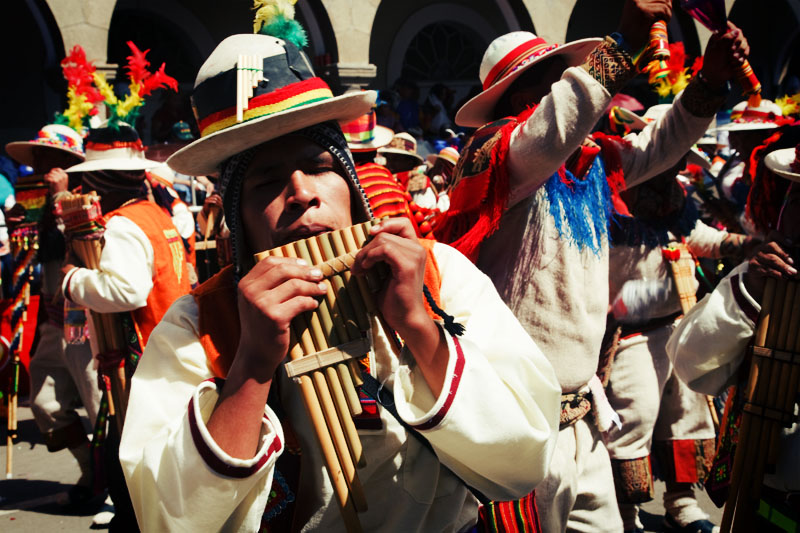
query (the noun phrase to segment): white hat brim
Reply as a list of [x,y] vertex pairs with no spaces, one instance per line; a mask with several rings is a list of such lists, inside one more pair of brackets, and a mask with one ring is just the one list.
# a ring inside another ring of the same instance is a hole
[[218,171],[218,166],[229,157],[266,142],[310,126],[333,120],[341,122],[349,121],[369,112],[377,97],[377,91],[364,91],[345,94],[340,96],[261,117],[226,128],[203,137],[176,152],[168,158],[167,163],[175,172],[190,176],[207,175]]
[[777,124],[772,123],[754,122],[735,123],[731,122],[710,130],[709,133],[715,134],[720,131],[746,131],[766,129],[774,129],[778,127]]
[[712,164],[708,159],[698,148],[692,147],[687,155],[687,163],[697,165],[706,170],[710,170]]
[[789,148],[774,151],[767,154],[764,160],[767,167],[776,174],[782,177],[793,181],[800,182],[800,173],[791,171],[791,165],[794,161],[796,156],[796,152],[795,148]]
[[560,46],[535,58],[528,63],[508,75],[464,104],[458,111],[454,121],[460,126],[478,128],[500,117],[493,117],[493,111],[498,101],[506,90],[522,73],[544,60],[557,55],[564,55],[568,67],[577,66],[583,63],[587,55],[603,41],[599,38],[588,38],[574,41]]
[[34,167],[35,159],[33,153],[34,147],[56,150],[60,152],[74,157],[75,163],[84,162],[85,156],[77,153],[69,149],[37,142],[33,141],[15,141],[7,144],[5,148],[9,156],[16,161],[22,164]]
[[364,152],[373,151],[383,147],[389,144],[394,136],[394,132],[389,128],[382,126],[375,126],[374,137],[370,142],[356,144],[352,143],[348,143],[348,148],[353,152]]
[[74,166],[65,170],[69,173],[82,172],[89,172],[101,170],[119,170],[123,171],[146,170],[154,168],[163,165],[163,163],[143,158],[109,158],[105,159],[97,159],[89,160]]
[[416,160],[421,164],[425,162],[425,161],[421,155],[413,153],[404,150],[393,148],[382,148],[377,151],[381,154],[387,153],[392,154],[406,156],[410,158],[414,158]]

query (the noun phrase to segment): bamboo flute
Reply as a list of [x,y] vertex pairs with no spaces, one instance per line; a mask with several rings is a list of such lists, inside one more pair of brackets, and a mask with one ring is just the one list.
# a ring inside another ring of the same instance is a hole
[[[733,531],[734,518],[736,514],[744,514],[745,503],[739,501],[740,488],[751,482],[746,467],[746,455],[751,455],[747,449],[752,446],[753,436],[760,432],[761,418],[753,416],[746,409],[742,416],[742,420],[739,432],[739,440],[734,458],[728,497],[725,506],[720,531],[727,532]],[[780,320],[776,298],[781,296],[777,291],[777,281],[770,277],[766,282],[762,302],[762,308],[755,334],[754,346],[766,346],[769,341],[774,339],[775,335],[776,324]],[[764,357],[753,356],[744,397],[746,401],[752,401],[756,395],[760,374],[767,371]],[[738,524],[742,524],[743,520],[739,520]],[[739,502],[742,506],[738,507]]]
[[[336,409],[339,415],[338,419],[341,423],[352,462],[357,466],[362,460],[363,456],[361,443],[350,413],[350,407],[345,396],[344,385],[340,379],[339,374],[333,366],[328,366],[324,370]],[[327,299],[319,301],[318,313],[310,313],[310,320],[311,330],[317,353],[339,344],[334,330]],[[309,251],[306,241],[298,241],[293,244],[296,255],[310,265],[314,264]],[[331,288],[327,281],[323,281],[327,287]],[[355,468],[352,475],[355,476]]]
[[[296,380],[300,386],[302,398],[321,448],[322,454],[343,519],[348,532],[359,532],[361,528],[354,500],[352,496],[349,483],[334,442],[332,425],[328,419],[327,413],[336,412],[329,394],[319,393],[320,383],[327,389],[326,380],[313,379],[313,374],[321,374],[317,371],[311,375],[306,374],[298,376]],[[289,355],[291,360],[301,359],[305,354],[302,338],[307,336],[309,330],[305,329],[304,334],[298,334],[297,329],[293,324]],[[277,257],[289,257],[287,246],[271,250],[267,254]],[[305,346],[313,345],[309,338],[305,338]]]

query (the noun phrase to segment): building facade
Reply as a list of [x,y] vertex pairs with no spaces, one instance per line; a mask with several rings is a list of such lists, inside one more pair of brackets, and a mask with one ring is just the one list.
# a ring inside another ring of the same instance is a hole
[[[168,73],[179,80],[181,93],[175,96],[162,91],[150,98],[138,125],[146,142],[161,140],[167,127],[178,120],[191,118],[188,96],[200,65],[220,41],[230,34],[252,32],[252,0],[10,0],[5,3],[8,28],[1,38],[6,40],[3,70],[12,79],[1,87],[6,107],[0,130],[1,143],[28,137],[65,107],[66,84],[61,77],[59,62],[74,45],[81,44],[93,62],[124,90],[124,72],[118,67],[126,62],[128,39],[150,51],[148,57],[155,67],[165,61]],[[488,43],[501,34],[516,30],[528,30],[553,42],[562,42],[614,32],[624,0],[299,0],[296,5],[297,17],[310,34],[307,51],[320,75],[338,92],[359,87],[388,88],[401,78],[415,82],[423,94],[435,83],[444,83],[462,97],[477,86],[479,62]],[[743,29],[751,44],[751,61],[769,99],[796,90],[800,73],[800,0],[724,0],[731,20]],[[698,56],[709,37],[709,32],[676,7],[675,15],[669,25],[670,40],[684,42],[689,55]]]

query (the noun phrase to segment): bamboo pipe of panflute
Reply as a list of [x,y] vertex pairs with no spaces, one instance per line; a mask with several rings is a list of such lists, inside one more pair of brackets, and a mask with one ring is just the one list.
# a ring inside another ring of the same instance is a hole
[[[739,441],[735,454],[728,497],[724,508],[721,531],[726,532],[734,531],[734,523],[737,531],[746,525],[746,500],[741,493],[743,487],[747,487],[752,480],[749,467],[752,463],[753,448],[761,430],[761,418],[753,415],[745,410],[739,432]],[[777,283],[775,279],[769,278],[766,283],[762,300],[762,307],[754,338],[754,345],[763,347],[774,341],[780,326],[780,317],[782,305],[776,305],[781,294],[777,290]],[[767,358],[754,356],[751,361],[750,371],[744,397],[746,401],[760,404],[759,400],[763,400],[764,388],[759,382],[768,376]]]
[[[334,330],[340,343],[355,340],[354,336],[349,335],[341,314],[336,311],[336,296],[330,276],[325,276],[326,292],[324,305],[323,321],[330,321],[323,324],[327,330]],[[351,372],[351,368],[342,363],[334,366],[340,377],[349,410],[352,416],[359,416],[363,411]],[[306,241],[311,260],[310,264],[319,265],[326,265],[319,242],[317,238],[311,238]],[[356,462],[360,467],[363,455],[354,452]]]
[[[348,395],[358,396],[350,380],[342,381],[339,373],[334,366],[328,366],[324,370],[342,426],[352,460],[355,465],[363,466],[363,449],[351,413],[351,408],[345,394],[345,388],[350,386],[353,391],[348,391]],[[327,297],[332,295],[332,287],[327,280],[322,280],[326,287],[326,298],[322,299],[316,312],[309,314],[312,334],[317,352],[322,351],[341,343],[344,339],[339,339],[333,325],[333,320]],[[298,241],[293,244],[297,256],[310,265],[316,264],[310,253],[308,243],[317,241],[313,239]]]
[[[338,411],[336,407],[324,374],[319,370],[311,373],[311,377],[320,398],[321,404],[339,460],[350,489],[350,495],[357,512],[361,512],[366,509],[366,500],[357,475],[354,462],[338,415]],[[299,315],[296,320],[302,324],[299,328],[299,337],[304,354],[311,354],[317,351],[314,337],[317,333],[321,334],[321,328],[312,332],[308,318],[316,318],[315,313],[308,313],[303,315]],[[285,245],[280,248],[285,257],[297,258],[295,247],[291,245]],[[324,339],[318,338],[318,342],[323,343]]]
[[[346,441],[326,379],[321,370],[299,377],[303,397],[314,427],[340,508],[349,531],[360,531],[357,517],[353,520],[355,512],[366,509],[366,500],[356,474],[352,457]],[[293,361],[307,354],[315,353],[316,349],[305,316],[299,315],[292,323],[293,340],[289,355]],[[270,255],[278,257],[297,257],[294,245],[287,245],[256,255],[257,259]]]

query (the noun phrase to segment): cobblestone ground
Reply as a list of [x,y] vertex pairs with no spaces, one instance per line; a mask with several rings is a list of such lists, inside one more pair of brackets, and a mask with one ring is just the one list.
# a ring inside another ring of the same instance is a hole
[[[93,516],[102,502],[98,501],[79,509],[67,509],[62,505],[66,497],[66,492],[78,477],[78,466],[66,449],[56,453],[48,453],[27,405],[21,405],[19,412],[19,440],[13,447],[13,479],[0,479],[0,532],[77,532],[90,530]],[[662,504],[664,485],[659,481],[656,485],[656,498],[643,506],[642,520],[648,532],[660,532],[664,511]],[[719,525],[722,510],[716,508],[703,492],[697,496],[702,508],[711,515],[712,520]],[[5,437],[3,438],[0,455],[4,460],[6,456]]]

